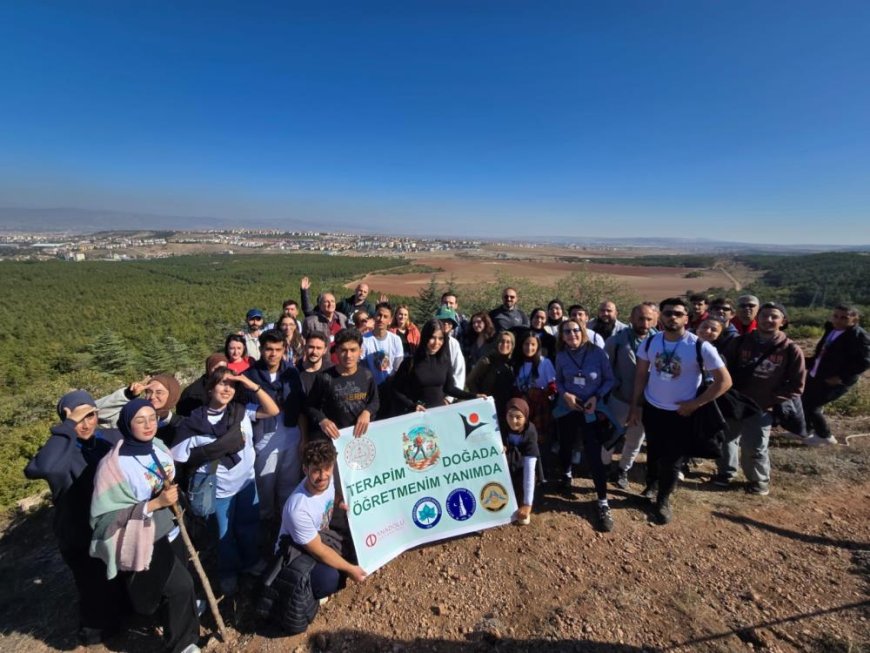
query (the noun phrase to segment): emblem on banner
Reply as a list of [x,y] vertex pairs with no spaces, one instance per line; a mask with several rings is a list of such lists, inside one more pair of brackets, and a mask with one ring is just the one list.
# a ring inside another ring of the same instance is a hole
[[499,483],[492,482],[484,485],[480,493],[480,502],[482,507],[489,512],[497,512],[503,508],[508,502],[509,496],[504,486]]
[[486,422],[482,422],[479,413],[473,412],[468,415],[460,414],[465,431],[465,437],[467,438],[475,431],[486,424]]
[[376,455],[376,447],[370,438],[363,436],[362,437],[354,438],[347,444],[344,452],[346,464],[353,470],[362,470],[368,468],[374,460]]
[[430,529],[439,523],[442,515],[442,509],[440,504],[434,497],[424,497],[416,502],[412,510],[412,518],[416,526],[422,529]]
[[425,426],[420,426],[410,430],[402,436],[403,453],[406,464],[414,471],[422,471],[437,463],[441,455],[438,444],[438,439],[435,433]]
[[457,521],[464,521],[471,518],[476,510],[476,502],[472,493],[468,490],[464,488],[459,488],[452,491],[448,496],[446,502],[446,509],[451,518]]

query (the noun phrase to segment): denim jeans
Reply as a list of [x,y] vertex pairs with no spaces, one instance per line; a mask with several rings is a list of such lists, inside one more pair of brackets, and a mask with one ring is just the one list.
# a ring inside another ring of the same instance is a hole
[[[639,453],[645,438],[644,428],[642,424],[626,427],[624,444],[619,463],[619,467],[622,472],[627,472],[633,465]],[[614,418],[621,423],[626,423],[630,409],[630,405],[612,396],[608,400],[608,405],[613,414]]]
[[767,411],[759,415],[754,415],[742,420],[727,420],[726,442],[723,447],[723,453],[717,462],[718,474],[732,478],[737,472],[739,450],[739,463],[746,478],[749,482],[770,483],[770,464],[768,447],[773,415]]
[[231,497],[217,498],[215,505],[216,510],[211,519],[218,542],[218,570],[221,578],[231,578],[240,571],[255,564],[259,558],[259,505],[256,484],[252,478],[241,490]]

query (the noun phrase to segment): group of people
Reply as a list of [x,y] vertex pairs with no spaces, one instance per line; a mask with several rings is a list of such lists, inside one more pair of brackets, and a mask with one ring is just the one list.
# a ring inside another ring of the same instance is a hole
[[[221,594],[233,595],[243,574],[266,577],[266,595],[278,600],[286,624],[307,624],[322,602],[349,578],[361,582],[366,574],[355,562],[341,492],[335,485],[333,440],[344,427],[363,437],[371,421],[478,397],[492,397],[520,504],[515,520],[528,525],[537,487],[544,480],[570,492],[578,463],[589,470],[597,494],[596,527],[604,532],[614,529],[607,484],[630,489],[629,473],[646,441],[645,498],[652,501],[652,519],[663,525],[672,520],[672,501],[694,436],[693,413],[714,401],[721,407],[727,423],[713,484],[731,487],[742,470],[750,494],[765,495],[770,492],[770,426],[805,414],[809,430],[794,428],[807,444],[834,444],[822,407],[846,392],[870,365],[870,342],[854,306],[836,305],[822,339],[809,359],[783,331],[788,318],[785,306],[746,295],[739,298],[675,297],[633,306],[625,323],[613,301],[602,301],[593,317],[580,303],[565,307],[558,298],[525,314],[516,288],[504,288],[502,306],[468,316],[461,313],[456,292],[445,292],[438,312],[414,324],[409,305],[370,300],[365,282],[340,303],[329,291],[310,301],[308,279],[301,280],[301,302],[285,301],[279,319],[267,325],[259,308],[247,311],[245,329],[227,336],[224,352],[208,356],[202,376],[182,390],[173,373],[159,374],[96,400],[82,389],[63,396],[57,406],[59,421],[24,473],[48,480],[55,506],[55,529],[63,558],[72,571],[80,595],[80,639],[84,644],[99,641],[116,627],[124,610],[160,615],[167,651],[197,651],[200,608],[179,536],[177,504],[208,525]],[[274,556],[270,566],[261,545],[265,537]]]

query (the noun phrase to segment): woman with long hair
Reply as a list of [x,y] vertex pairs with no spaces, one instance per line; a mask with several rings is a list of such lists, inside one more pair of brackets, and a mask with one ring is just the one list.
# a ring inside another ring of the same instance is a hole
[[414,354],[421,342],[421,334],[420,329],[411,321],[410,310],[408,304],[399,304],[396,307],[392,323],[388,330],[399,336],[403,346],[404,356],[406,360],[411,358]]
[[556,351],[556,338],[546,330],[547,314],[542,308],[534,308],[530,314],[530,331],[538,337],[542,357],[543,356],[551,361],[555,361]]
[[248,356],[246,341],[244,336],[237,334],[229,334],[225,340],[224,353],[228,361],[227,366],[233,373],[240,374],[247,370],[254,362],[252,358]]
[[472,369],[477,363],[482,358],[494,348],[493,342],[496,331],[493,323],[487,312],[481,311],[471,316],[470,327],[463,343],[463,352],[465,356],[467,369]]
[[298,328],[298,323],[295,318],[290,315],[283,315],[275,322],[275,328],[283,334],[285,343],[285,348],[284,359],[287,364],[294,365],[300,360],[304,353],[305,342]]
[[501,431],[506,432],[507,425],[505,419],[506,406],[513,393],[515,376],[512,364],[512,356],[515,346],[515,335],[510,331],[502,331],[496,338],[494,349],[480,359],[474,367],[468,377],[467,382],[468,389],[472,392],[490,396],[494,398]]
[[[227,368],[219,367],[210,376],[206,385],[208,403],[194,410],[179,426],[172,456],[176,462],[185,464],[192,482],[188,487],[194,496],[210,474],[214,476],[214,500],[202,516],[208,518],[217,543],[219,577],[224,595],[232,595],[237,585],[237,577],[240,572],[253,570],[258,562],[259,506],[254,468],[255,456],[252,420],[277,416],[279,409],[267,391],[245,375],[235,375]],[[200,497],[190,496],[192,509],[196,515],[203,507]],[[241,389],[247,392],[250,403],[244,404],[234,400]]]
[[552,299],[547,306],[547,317],[546,324],[544,328],[548,333],[556,339],[559,339],[559,328],[566,317],[563,304],[560,299]]
[[480,396],[456,387],[453,377],[448,348],[446,342],[447,335],[440,320],[433,318],[426,322],[421,331],[421,344],[411,358],[405,358],[396,374],[393,386],[393,397],[398,407],[404,412],[422,411],[447,404],[446,396],[458,399],[473,399]]
[[602,459],[602,449],[598,416],[595,409],[612,388],[614,383],[612,368],[604,351],[589,340],[585,326],[574,320],[569,320],[561,324],[559,350],[556,361],[556,383],[560,401],[557,411],[557,426],[559,435],[562,482],[566,488],[570,488],[572,481],[572,454],[578,439],[582,442],[584,456],[589,463],[598,500],[598,529],[606,532],[613,529],[613,520],[607,497],[607,468]]

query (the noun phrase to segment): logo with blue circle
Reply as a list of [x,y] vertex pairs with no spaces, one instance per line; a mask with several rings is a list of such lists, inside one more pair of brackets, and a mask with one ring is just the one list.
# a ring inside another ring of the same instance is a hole
[[429,497],[423,497],[416,502],[412,510],[412,517],[413,521],[418,528],[424,529],[428,529],[432,528],[438,524],[442,515],[442,508],[439,502],[435,498]]
[[446,502],[446,509],[451,518],[457,521],[465,521],[472,517],[476,510],[476,501],[473,494],[468,490],[464,488],[459,488],[452,491],[448,496]]

